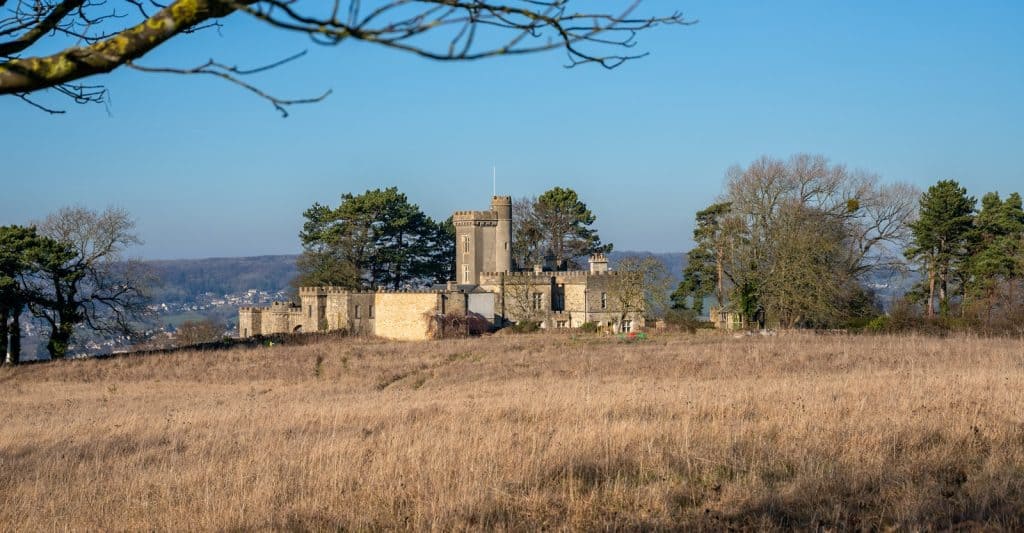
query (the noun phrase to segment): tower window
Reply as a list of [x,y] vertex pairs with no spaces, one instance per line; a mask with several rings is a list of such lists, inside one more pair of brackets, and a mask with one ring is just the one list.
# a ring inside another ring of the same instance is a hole
[[600,308],[602,309],[606,309],[607,307],[607,294],[606,292],[602,292],[600,296]]
[[469,271],[469,265],[464,264],[463,267],[463,283],[469,283],[470,274]]
[[542,310],[543,300],[542,298],[544,296],[540,293],[533,293],[532,298],[532,308],[535,310]]
[[369,307],[369,318],[373,319],[374,317],[374,308],[373,304],[370,304]]
[[358,305],[355,305],[355,318],[357,319],[361,318],[361,312],[360,305],[356,304]]

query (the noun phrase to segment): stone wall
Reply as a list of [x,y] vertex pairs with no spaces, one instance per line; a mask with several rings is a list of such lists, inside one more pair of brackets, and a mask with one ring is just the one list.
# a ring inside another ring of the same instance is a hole
[[375,316],[374,329],[377,336],[390,339],[401,340],[426,340],[432,337],[432,322],[441,309],[441,293],[435,292],[378,292],[375,296]]

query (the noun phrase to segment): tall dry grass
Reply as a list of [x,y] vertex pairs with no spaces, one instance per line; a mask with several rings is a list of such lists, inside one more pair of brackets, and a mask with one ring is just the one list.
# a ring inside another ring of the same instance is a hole
[[333,340],[314,345],[69,362],[0,370],[0,525],[4,530],[180,530],[489,529],[952,528],[1024,528],[1024,341],[970,338],[791,336],[762,338],[669,336],[631,345],[597,337],[528,336],[404,343],[361,339]]

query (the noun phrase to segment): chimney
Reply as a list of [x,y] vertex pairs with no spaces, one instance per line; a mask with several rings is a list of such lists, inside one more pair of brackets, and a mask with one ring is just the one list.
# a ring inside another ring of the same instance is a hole
[[590,274],[608,272],[608,261],[606,257],[603,253],[594,253],[589,258]]

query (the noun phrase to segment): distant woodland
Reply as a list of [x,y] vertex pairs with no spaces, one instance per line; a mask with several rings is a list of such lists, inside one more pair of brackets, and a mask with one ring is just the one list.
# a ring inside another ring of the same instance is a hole
[[296,276],[296,255],[271,255],[263,256],[147,261],[162,282],[152,290],[153,302],[180,303],[191,302],[198,296],[208,292],[219,295],[243,292],[249,289],[254,289],[272,292],[287,289],[291,280]]

